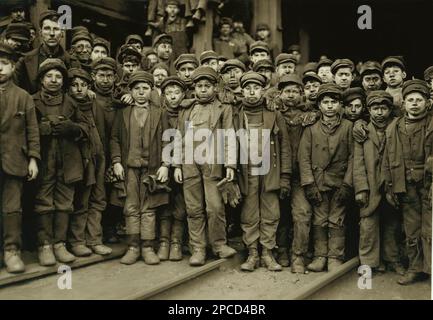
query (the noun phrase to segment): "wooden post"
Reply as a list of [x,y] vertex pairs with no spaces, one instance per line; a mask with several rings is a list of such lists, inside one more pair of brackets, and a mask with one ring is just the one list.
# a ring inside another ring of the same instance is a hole
[[39,17],[41,13],[49,8],[51,4],[51,0],[36,0],[35,4],[30,8],[30,20],[34,25],[36,27],[36,31],[39,32]]
[[272,35],[273,42],[277,44],[280,49],[282,48],[282,29],[281,0],[269,0],[265,1],[261,0],[254,0],[254,13],[253,20],[251,26],[251,34],[255,34],[257,24],[261,23],[265,23],[269,25]]
[[193,47],[194,53],[199,54],[204,51],[208,50],[212,50],[213,47],[212,40],[214,24],[214,12],[213,8],[206,8],[206,19],[205,23],[198,26],[198,30],[194,33],[193,40]]

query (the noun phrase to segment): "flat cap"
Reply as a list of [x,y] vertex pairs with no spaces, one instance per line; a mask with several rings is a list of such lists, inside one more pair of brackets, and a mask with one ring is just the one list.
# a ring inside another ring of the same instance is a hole
[[208,60],[214,59],[218,60],[218,55],[215,51],[211,50],[207,50],[207,51],[202,52],[199,58],[200,64],[202,64]]
[[331,66],[333,62],[331,59],[324,57],[326,58],[321,58],[317,63],[316,67],[317,69],[316,68],[317,72],[319,68],[323,66]]
[[60,16],[56,11],[52,10],[46,10],[41,13],[39,17],[39,25],[42,26],[43,21],[47,19],[50,19],[55,18],[57,22]]
[[161,90],[164,91],[166,87],[171,85],[175,85],[179,86],[184,92],[186,89],[186,85],[184,81],[182,80],[177,76],[170,76],[166,78],[165,78],[161,84]]
[[129,44],[131,41],[135,41],[140,43],[142,45],[144,44],[143,40],[141,36],[137,34],[130,34],[132,35],[128,35],[125,41],[125,44]]
[[366,73],[377,73],[382,74],[382,68],[379,62],[375,61],[367,61],[361,65],[360,74],[362,76]]
[[266,85],[267,79],[262,75],[256,72],[252,71],[249,71],[242,75],[242,76],[240,79],[240,85],[243,89],[248,83],[254,83],[259,85],[263,87]]
[[71,44],[73,44],[81,40],[87,40],[93,47],[93,39],[90,34],[90,33],[84,31],[80,31],[75,33],[71,40]]
[[250,46],[250,55],[253,54],[254,51],[264,51],[268,53],[269,55],[270,51],[269,47],[267,43],[263,41],[254,41]]
[[304,67],[303,71],[303,75],[304,75],[311,72],[312,73],[316,73],[317,67],[317,63],[315,62],[308,62]]
[[121,64],[122,64],[126,57],[131,56],[135,57],[140,62],[142,58],[141,53],[136,50],[133,46],[126,44],[125,44],[120,47],[120,49],[117,60]]
[[401,68],[403,70],[405,70],[405,66],[403,57],[401,56],[388,56],[383,60],[381,65],[382,67],[382,71],[385,71],[385,68],[389,66],[397,66]]
[[20,11],[24,11],[25,9],[24,5],[20,4],[15,4],[17,5],[12,6],[10,10],[10,13]]
[[64,80],[67,79],[67,69],[64,63],[61,59],[55,58],[47,58],[39,65],[38,74],[38,78],[40,78],[43,76],[49,71],[53,69],[57,69],[58,70],[62,73]]
[[408,94],[414,92],[418,92],[427,97],[429,97],[430,93],[430,90],[426,82],[422,80],[418,79],[412,79],[414,80],[409,80],[404,82],[402,88],[402,94],[403,98]]
[[27,24],[25,23],[10,23],[7,27],[5,31],[6,38],[10,38],[27,42],[30,40],[30,30]]
[[267,59],[263,59],[258,61],[253,64],[253,71],[258,72],[261,68],[265,68],[272,71],[273,73],[275,70],[275,68],[271,60]]
[[180,67],[182,65],[186,63],[191,63],[198,67],[199,63],[195,55],[194,54],[190,54],[186,53],[188,54],[180,54],[176,60],[175,59],[174,66],[177,71]]
[[214,83],[218,83],[218,74],[213,68],[205,66],[201,66],[194,70],[194,71],[191,78],[192,78],[193,82],[197,82],[201,79],[205,79],[209,80]]
[[295,58],[292,54],[284,53],[282,53],[277,56],[275,61],[275,65],[278,66],[281,64],[286,63],[291,63],[296,64],[297,62]]
[[9,59],[16,62],[18,60],[18,56],[16,52],[13,47],[8,44],[4,42],[0,41],[0,56],[5,56]]
[[278,84],[278,89],[281,90],[286,86],[290,84],[293,84],[303,87],[303,83],[300,78],[297,74],[287,74],[289,75],[284,75],[280,80]]
[[131,88],[137,83],[139,82],[143,82],[148,83],[152,88],[154,85],[154,80],[152,75],[148,72],[140,70],[139,70],[135,72],[131,74],[131,75],[128,82],[128,87]]
[[256,27],[256,31],[266,30],[270,30],[270,28],[268,24],[264,23],[258,23]]
[[342,91],[340,87],[333,83],[325,83],[327,84],[322,84],[319,88],[317,95],[317,101],[320,101],[322,97],[329,94],[330,95],[335,96],[340,100],[342,100]]
[[97,71],[95,70],[104,69],[108,69],[112,70],[116,72],[117,70],[117,64],[115,60],[113,58],[109,57],[102,57],[92,62],[92,70]]
[[167,74],[170,74],[170,71],[168,66],[167,65],[167,64],[160,62],[159,62],[155,64],[150,71],[151,74],[153,74],[153,72],[157,69],[161,69],[166,70]]
[[316,74],[318,73],[312,72],[307,72],[306,74],[305,72],[302,78],[302,81],[304,85],[309,81],[315,81],[321,83],[322,83],[322,79]]
[[105,47],[106,49],[108,54],[110,54],[110,43],[109,41],[105,39],[100,37],[96,37],[93,42],[93,47],[100,46]]
[[243,63],[237,59],[227,59],[229,60],[225,61],[221,68],[220,73],[224,73],[231,69],[236,67],[241,69],[244,73],[246,71],[246,67],[245,67],[244,63]]
[[229,59],[227,57],[223,55],[219,55],[218,58],[219,61],[226,61]]
[[301,48],[300,49],[300,45],[296,44],[293,44],[289,46],[288,51],[290,53],[296,51],[300,52]]
[[431,66],[427,68],[424,72],[424,80],[427,81],[431,81],[429,80],[433,79],[433,66]]
[[180,4],[179,0],[167,0],[166,3],[166,5],[175,5],[179,6]]
[[228,25],[233,26],[233,20],[231,18],[227,17],[222,17],[220,20],[220,21],[219,25],[221,26],[225,24],[230,24]]
[[393,98],[389,93],[384,90],[374,90],[376,91],[371,91],[367,96],[367,107],[369,107],[374,104],[377,104],[386,103],[388,106],[393,107]]
[[155,47],[162,43],[173,44],[173,40],[172,36],[164,33],[157,36],[153,39],[153,43],[152,47]]
[[331,71],[334,75],[336,73],[339,68],[350,68],[351,70],[351,72],[353,72],[355,68],[354,63],[349,59],[344,58],[342,59],[337,59],[332,63],[331,67]]
[[79,68],[70,68],[68,71],[68,79],[71,80],[78,77],[84,80],[89,83],[93,82],[92,81],[92,79],[89,73],[83,69]]
[[342,95],[344,103],[349,103],[355,99],[361,99],[362,102],[365,103],[365,93],[363,89],[359,87],[352,87],[354,88],[349,88],[344,91],[343,90],[343,95]]

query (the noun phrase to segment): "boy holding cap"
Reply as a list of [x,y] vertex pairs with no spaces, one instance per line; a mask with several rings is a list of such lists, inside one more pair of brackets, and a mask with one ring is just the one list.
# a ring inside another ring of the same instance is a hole
[[349,59],[337,59],[332,63],[331,68],[331,72],[332,72],[335,84],[339,86],[342,90],[345,90],[349,88],[351,84],[354,79],[354,67],[355,69],[353,62]]
[[38,179],[38,189],[36,194],[34,210],[38,216],[38,229],[39,263],[44,266],[50,266],[56,264],[56,260],[63,263],[72,263],[76,257],[66,250],[66,243],[69,220],[69,215],[73,213],[73,202],[75,191],[75,184],[83,179],[83,163],[79,144],[88,138],[88,125],[84,116],[72,102],[70,97],[63,92],[67,79],[67,71],[63,62],[59,59],[48,58],[39,67],[39,77],[41,85],[41,90],[33,96],[38,120],[41,139],[41,162],[40,179]]
[[318,272],[323,271],[327,263],[329,272],[341,265],[344,258],[345,248],[345,204],[351,198],[353,158],[352,123],[342,118],[342,92],[339,86],[335,84],[324,84],[319,89],[317,100],[322,115],[319,121],[304,129],[299,146],[298,155],[301,185],[304,189],[306,197],[313,207],[313,222],[314,260],[307,267],[310,271]]
[[[184,161],[188,151],[182,152],[183,157],[181,163],[176,165],[174,176],[176,183],[183,183],[183,188],[187,212],[190,244],[193,252],[189,262],[193,266],[204,265],[206,258],[206,221],[208,226],[210,244],[214,253],[221,258],[227,258],[232,256],[237,252],[227,245],[226,234],[226,220],[223,200],[217,186],[218,182],[225,177],[229,182],[233,180],[236,167],[236,155],[230,142],[234,141],[224,139],[223,147],[224,153],[224,165],[216,161],[193,159],[191,164]],[[187,108],[181,109],[178,120],[180,133],[184,138],[186,133],[194,133],[201,129],[211,130],[211,134],[207,139],[222,139],[217,137],[218,129],[229,130],[233,128],[232,115],[232,107],[227,104],[222,104],[216,97],[216,91],[218,75],[211,67],[199,67],[194,72],[192,78],[195,85],[195,101]],[[220,157],[216,149],[223,148],[214,143],[215,150],[208,151]],[[198,142],[194,142],[193,148],[199,147]],[[206,156],[212,158],[207,152]]]
[[386,91],[393,96],[393,103],[397,107],[395,111],[396,115],[399,116],[404,114],[403,100],[402,93],[402,88],[404,81],[406,77],[405,66],[402,60],[402,57],[393,56],[389,56],[383,60],[381,65],[383,74],[383,80],[387,86]]
[[162,117],[162,111],[160,107],[155,105],[150,98],[154,82],[151,74],[144,71],[137,71],[131,75],[128,85],[134,102],[125,108],[117,111],[112,132],[110,146],[114,175],[120,180],[125,180],[127,189],[124,211],[126,227],[128,238],[128,248],[120,262],[124,264],[134,264],[141,255],[146,264],[158,264],[160,261],[152,246],[156,236],[156,209],[168,202],[168,192],[150,192],[150,183],[145,183],[151,179],[158,183],[165,184],[168,178],[168,166],[162,162],[162,154],[163,146],[162,135],[166,127]]
[[[184,231],[186,214],[185,202],[183,193],[182,186],[174,181],[170,181],[170,187],[172,190],[170,193],[170,200],[168,205],[164,207],[159,217],[160,219],[159,246],[158,255],[161,261],[167,260],[174,261],[182,260],[182,248]],[[169,129],[177,129],[178,125],[178,121],[181,103],[184,98],[186,89],[186,84],[178,76],[172,76],[165,79],[161,86],[163,94],[163,113],[162,117],[167,119]],[[172,176],[174,168],[169,172]]]
[[13,83],[12,79],[16,62],[18,57],[12,47],[5,43],[0,43],[0,108],[2,115],[2,124],[0,132],[0,194],[2,198],[0,212],[2,216],[2,226],[4,261],[8,272],[15,273],[23,272],[25,267],[21,257],[21,243],[22,201],[24,178],[28,181],[35,180],[38,174],[38,167],[37,160],[40,160],[40,148],[39,133],[34,104],[31,96]]
[[75,256],[87,256],[93,253],[103,255],[107,255],[111,253],[111,248],[104,246],[102,242],[102,224],[101,226],[102,213],[106,207],[106,197],[104,185],[105,171],[104,137],[105,131],[104,114],[102,109],[96,107],[96,100],[88,98],[88,91],[91,85],[92,79],[90,75],[83,69],[72,68],[68,70],[69,86],[69,95],[72,99],[72,103],[85,117],[88,123],[89,136],[87,141],[81,144],[81,149],[83,160],[84,174],[84,178],[82,182],[77,184],[74,199],[74,213],[71,218],[70,223],[70,238],[71,250]]
[[[426,189],[426,185],[431,184],[426,178],[431,179],[431,175],[426,175],[426,171],[430,170],[428,160],[431,155],[431,137],[433,133],[432,115],[428,113],[427,107],[430,92],[426,82],[417,79],[404,82],[402,89],[403,105],[405,109],[405,115],[396,119],[389,125],[386,131],[386,143],[382,165],[382,173],[385,180],[386,196],[388,201],[393,205],[401,208],[403,216],[403,222],[406,238],[406,248],[409,261],[409,266],[406,274],[399,279],[398,283],[402,285],[411,284],[424,278],[422,272],[430,273],[430,262],[423,259],[432,257],[426,250],[431,248],[431,207],[428,193],[432,191]],[[428,255],[424,257],[423,248]]]
[[362,265],[367,265],[377,271],[383,262],[387,263],[389,269],[394,270],[402,276],[405,271],[400,261],[399,253],[398,234],[401,233],[399,212],[387,203],[382,187],[383,183],[380,166],[383,156],[385,141],[385,130],[392,120],[393,100],[390,94],[382,90],[374,90],[367,95],[367,106],[370,116],[370,122],[367,127],[368,131],[367,140],[362,143],[354,142],[354,153],[353,182],[355,194],[355,200],[360,207],[360,224],[359,257]]

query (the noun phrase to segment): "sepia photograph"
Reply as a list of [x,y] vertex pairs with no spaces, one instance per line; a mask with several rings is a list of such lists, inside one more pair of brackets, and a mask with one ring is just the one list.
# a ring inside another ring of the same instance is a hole
[[278,307],[271,303],[297,300],[322,301],[432,300],[431,264],[432,254],[433,93],[433,47],[431,43],[433,0],[0,0],[0,300],[140,300],[163,317],[228,318],[244,316],[273,319]]

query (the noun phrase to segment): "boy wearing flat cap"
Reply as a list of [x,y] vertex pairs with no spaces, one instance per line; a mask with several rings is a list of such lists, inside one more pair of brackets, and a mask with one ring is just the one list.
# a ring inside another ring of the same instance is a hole
[[359,257],[362,265],[367,265],[374,270],[384,269],[383,263],[387,264],[388,269],[395,271],[402,276],[405,271],[400,261],[398,234],[401,233],[400,226],[400,213],[387,202],[383,190],[383,182],[380,164],[382,160],[385,146],[385,130],[392,120],[393,100],[390,94],[382,90],[372,90],[367,97],[367,106],[370,116],[370,122],[367,127],[368,133],[366,141],[362,143],[354,142],[354,151],[353,182],[356,201],[360,208],[360,222]]
[[24,180],[30,181],[35,180],[38,174],[38,167],[37,160],[40,160],[40,148],[39,133],[33,100],[29,94],[14,84],[12,80],[16,62],[18,57],[12,47],[5,43],[0,43],[0,108],[1,112],[0,141],[0,194],[2,198],[0,210],[2,217],[2,226],[4,261],[7,271],[11,273],[23,272],[25,267],[21,258],[22,204],[21,200],[23,193]]
[[266,84],[264,90],[264,94],[268,102],[270,102],[277,98],[279,91],[277,87],[271,85],[275,68],[271,60],[263,59],[265,60],[260,60],[253,64],[253,71],[258,73],[262,75],[266,78]]
[[429,88],[424,81],[416,79],[404,82],[402,89],[403,104],[405,111],[405,115],[394,120],[386,129],[386,142],[382,165],[382,172],[385,182],[386,197],[389,203],[401,209],[403,216],[403,222],[406,238],[406,248],[409,261],[409,266],[406,274],[399,279],[398,283],[402,285],[411,284],[424,278],[422,272],[430,273],[431,245],[431,205],[429,204],[431,196],[431,190],[425,187],[431,185],[431,175],[427,172],[432,169],[428,160],[431,155],[433,127],[432,117],[427,110],[429,95]]
[[175,69],[173,63],[173,38],[169,35],[165,33],[164,33],[157,36],[153,39],[153,44],[152,46],[158,58],[158,62],[167,64],[171,74],[175,74]]
[[304,129],[299,146],[298,155],[301,185],[304,189],[306,197],[313,207],[313,221],[314,260],[307,267],[310,271],[318,272],[323,271],[327,264],[329,272],[342,264],[345,252],[345,218],[346,204],[352,193],[353,144],[352,139],[352,122],[342,118],[342,92],[339,86],[335,84],[324,84],[319,89],[317,100],[322,115],[319,121]]
[[[303,84],[300,78],[295,74],[291,74],[283,77],[278,84],[278,88],[281,92],[279,98],[281,103],[278,108],[284,118],[290,141],[292,153],[291,164],[292,168],[291,181],[291,201],[290,206],[282,205],[281,216],[279,226],[277,231],[278,261],[281,265],[286,266],[290,265],[290,260],[288,256],[290,214],[291,212],[293,223],[293,235],[291,265],[291,271],[294,273],[305,273],[304,257],[308,249],[312,209],[310,204],[306,198],[300,182],[299,164],[297,158],[298,147],[304,130],[307,125],[315,122],[316,118],[316,111],[312,109],[302,103],[303,93]],[[307,122],[309,118],[313,122]]]
[[[284,120],[279,111],[271,111],[266,108],[266,101],[263,95],[263,90],[267,80],[260,74],[251,71],[244,74],[241,79],[241,84],[244,94],[244,99],[239,113],[234,120],[235,130],[245,129],[246,139],[250,142],[249,147],[241,144],[240,153],[247,152],[250,156],[253,145],[258,148],[258,154],[261,154],[262,160],[259,164],[249,156],[247,163],[240,165],[238,179],[241,193],[245,196],[241,213],[241,225],[243,232],[243,241],[248,248],[248,260],[240,266],[242,271],[253,271],[259,265],[259,243],[261,248],[261,258],[264,265],[269,271],[281,271],[283,267],[274,260],[272,251],[276,246],[276,234],[280,216],[279,199],[283,200],[290,196],[291,152],[289,138]],[[260,171],[266,161],[270,169],[266,172]],[[257,132],[259,138],[255,143],[252,139],[253,131]],[[270,148],[268,154],[263,154],[266,143]],[[270,136],[261,133],[270,130]]]
[[104,181],[105,175],[105,156],[104,139],[105,129],[104,114],[102,109],[96,107],[96,100],[88,98],[88,91],[91,86],[92,78],[84,69],[71,68],[68,72],[69,88],[69,96],[71,97],[73,105],[80,110],[87,120],[89,133],[87,141],[83,142],[80,147],[82,152],[84,172],[84,180],[76,185],[74,201],[74,213],[70,220],[70,236],[69,241],[71,245],[71,250],[74,255],[79,257],[88,256],[94,253],[102,255],[107,255],[111,253],[111,248],[104,246],[102,242],[102,224],[101,226],[102,213],[106,207],[106,197]]
[[405,111],[403,105],[402,88],[404,81],[406,77],[405,66],[402,57],[396,56],[389,56],[383,60],[381,65],[383,74],[383,80],[387,86],[385,90],[393,96],[393,102],[396,107],[397,105],[395,112],[397,116],[403,115]]
[[[169,204],[163,208],[163,211],[159,217],[160,226],[159,227],[159,246],[158,255],[161,261],[167,260],[174,261],[182,260],[182,250],[183,238],[186,220],[186,212],[184,196],[181,184],[171,181],[170,184],[171,191]],[[162,105],[163,109],[163,113],[162,117],[167,119],[169,129],[177,129],[179,114],[181,107],[181,103],[184,98],[187,86],[183,80],[176,76],[171,76],[164,80],[161,87],[163,94],[163,100]],[[170,176],[173,176],[174,167],[171,167]]]
[[199,62],[194,54],[183,54],[178,57],[174,63],[177,72],[177,76],[185,83],[187,87],[186,98],[191,99],[193,96],[193,86],[192,75],[195,69],[199,66]]
[[317,109],[317,95],[319,88],[322,83],[322,79],[314,72],[306,72],[302,78],[302,80],[306,101],[306,102],[309,106],[310,109]]
[[322,80],[322,84],[328,83],[332,83],[333,81],[333,75],[331,71],[331,66],[333,62],[333,61],[325,57],[321,57],[318,62],[316,68],[317,73]]
[[156,212],[157,208],[168,203],[168,193],[163,190],[152,190],[150,181],[154,181],[162,187],[168,181],[168,165],[162,163],[162,153],[163,147],[162,134],[167,127],[163,121],[161,108],[153,103],[150,96],[154,84],[152,75],[144,71],[137,71],[131,75],[128,83],[134,103],[125,108],[117,111],[112,132],[110,146],[114,175],[120,180],[126,180],[126,197],[124,211],[126,227],[128,238],[128,248],[120,262],[124,264],[134,264],[141,255],[146,264],[158,264],[160,260],[153,250],[153,242],[156,237]]
[[218,95],[219,100],[224,103],[230,104],[234,107],[239,107],[243,97],[243,93],[240,84],[240,79],[243,74],[246,70],[245,64],[236,59],[230,59],[223,63],[220,73],[222,78],[222,82],[223,88],[219,90]]
[[202,52],[199,58],[200,64],[200,66],[208,66],[212,68],[217,72],[219,71],[218,60],[218,55],[215,51],[211,50],[206,51]]
[[[183,157],[180,165],[176,164],[174,175],[175,181],[183,184],[183,188],[187,212],[187,217],[189,232],[190,245],[192,249],[192,255],[189,262],[193,266],[204,265],[206,258],[206,221],[208,227],[210,244],[214,253],[221,258],[227,258],[232,256],[237,252],[227,245],[226,234],[226,220],[223,200],[217,186],[218,182],[225,177],[229,181],[233,180],[236,167],[236,156],[230,139],[224,139],[223,146],[218,146],[215,142],[206,155],[208,159],[188,159],[190,163],[186,163],[185,158],[190,151],[182,152]],[[206,129],[212,132],[208,139],[222,139],[217,137],[218,129],[233,130],[232,108],[230,105],[221,103],[216,97],[216,90],[218,75],[211,67],[199,67],[194,72],[192,77],[195,85],[195,101],[187,108],[182,108],[179,115],[179,130],[184,139],[186,132],[195,134],[200,129]],[[209,162],[212,157],[210,153],[220,158],[218,151],[224,150],[224,165],[215,159]],[[199,147],[198,142],[194,142],[193,148]]]
[[281,79],[284,75],[286,75],[291,74],[296,72],[296,60],[294,56],[290,54],[284,53],[280,53],[276,58],[275,62],[276,68],[276,72],[277,80]]
[[73,212],[73,202],[75,191],[75,185],[83,179],[83,163],[79,144],[88,138],[88,124],[83,114],[72,102],[70,97],[63,92],[68,79],[66,67],[60,59],[54,59],[48,58],[39,67],[39,77],[41,85],[41,90],[33,96],[39,127],[41,143],[41,164],[34,209],[38,216],[38,245],[39,263],[44,266],[54,265],[58,261],[64,263],[72,263],[76,257],[66,250],[66,245],[69,217]]
[[351,84],[354,79],[354,70],[355,68],[353,62],[349,59],[337,59],[332,63],[331,67],[331,71],[333,75],[334,81],[342,90],[345,90],[349,88]]
[[382,68],[379,62],[375,61],[367,61],[362,64],[360,71],[361,80],[362,86],[367,95],[370,91],[381,90],[383,82],[382,79]]
[[365,110],[366,100],[365,94],[363,89],[359,87],[350,88],[346,89],[343,93],[344,114],[344,118],[354,123],[355,122],[360,119],[365,119]]
[[251,44],[249,52],[250,53],[250,57],[251,65],[261,60],[269,60],[271,59],[270,54],[270,50],[267,43],[262,41],[256,41]]

